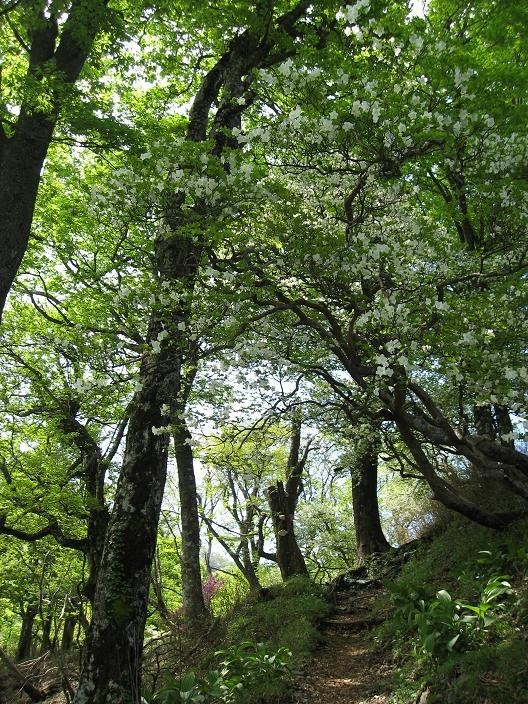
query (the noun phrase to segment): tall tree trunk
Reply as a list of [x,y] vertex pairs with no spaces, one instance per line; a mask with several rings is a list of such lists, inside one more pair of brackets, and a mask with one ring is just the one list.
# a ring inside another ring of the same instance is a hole
[[[151,566],[154,556],[157,529],[166,475],[168,436],[163,431],[169,424],[178,427],[178,414],[182,413],[187,394],[181,391],[183,357],[189,349],[182,328],[186,328],[190,316],[191,296],[203,246],[200,237],[196,243],[188,233],[189,220],[182,213],[183,193],[167,194],[163,231],[156,240],[155,253],[160,282],[172,284],[189,294],[184,306],[176,309],[161,306],[151,317],[147,339],[153,351],[144,354],[140,371],[141,390],[137,392],[132,404],[124,457],[98,575],[94,601],[92,621],[87,638],[79,685],[73,704],[139,704],[141,693],[141,672],[143,640]],[[221,153],[225,139],[225,128],[239,126],[244,106],[232,102],[248,88],[250,71],[267,61],[278,35],[297,37],[296,22],[305,15],[310,3],[302,0],[293,9],[277,20],[277,32],[270,32],[273,15],[265,12],[265,30],[262,34],[253,28],[234,37],[225,53],[203,79],[190,111],[187,141],[199,142],[207,139],[211,109],[224,89],[211,129],[215,156]],[[198,223],[208,215],[200,202],[191,213],[194,234],[199,230]],[[284,54],[280,51],[274,61],[284,60]],[[186,473],[191,466],[186,462]]]
[[241,551],[243,568],[242,573],[248,583],[251,592],[257,594],[261,591],[262,587],[257,574],[256,566],[251,554],[248,541],[247,540],[242,544]]
[[266,493],[271,512],[276,542],[276,557],[283,580],[295,575],[308,575],[308,571],[302,554],[297,542],[294,529],[294,513],[290,509],[290,502],[282,481],[278,481],[275,485],[269,487]]
[[308,575],[308,570],[301,551],[298,545],[294,529],[294,518],[298,500],[302,485],[302,475],[308,456],[310,443],[308,443],[302,456],[300,455],[301,435],[301,415],[295,412],[292,424],[292,429],[289,454],[286,471],[286,485],[281,481],[267,488],[266,495],[270,508],[276,543],[276,558],[283,579],[296,575]]
[[38,604],[29,604],[25,609],[22,604],[20,613],[22,620],[21,628],[16,653],[16,661],[18,662],[29,658],[32,652],[33,638],[33,627],[35,619],[38,613]]
[[0,167],[0,321],[8,294],[28,245],[30,231],[42,167],[53,132],[54,123],[44,118],[27,116],[21,116],[17,128],[17,133],[5,142]]
[[367,437],[359,439],[354,456],[354,465],[351,469],[352,491],[354,523],[358,556],[360,563],[374,553],[384,552],[391,548],[382,530],[379,511],[377,482],[378,474],[378,463],[379,439],[375,430],[371,429]]
[[96,587],[92,620],[86,642],[86,651],[75,704],[127,704],[139,702],[141,661],[151,565],[154,554],[159,516],[165,481],[167,462],[167,435],[153,435],[152,428],[162,426],[155,371],[145,374],[142,388],[130,422],[122,471],[119,480]]
[[204,619],[208,613],[204,602],[200,566],[200,528],[192,448],[189,443],[191,436],[184,422],[181,421],[175,431],[174,435],[175,451],[178,475],[178,484],[182,533],[182,566],[183,610],[184,617],[187,623],[192,626]]
[[[0,322],[8,294],[28,245],[32,220],[43,165],[66,92],[62,83],[75,83],[89,54],[104,17],[107,0],[74,0],[60,34],[57,18],[52,10],[45,16],[46,3],[42,3],[42,10],[34,26],[28,28],[31,40],[27,73],[28,83],[33,86],[41,81],[43,75],[49,77],[44,90],[49,90],[49,86],[55,85],[51,99],[54,106],[46,113],[40,113],[27,100],[22,104],[13,135],[8,137],[0,123]],[[31,96],[34,103],[38,102],[36,96]]]
[[[271,63],[269,59],[278,37],[270,32],[273,21],[273,6],[271,12],[258,10],[255,17],[259,31],[254,27],[233,37],[227,50],[203,79],[190,111],[186,137],[188,142],[204,142],[209,136],[214,143],[210,154],[219,158],[226,147],[240,148],[238,141],[227,135],[228,131],[241,127],[241,119],[246,103],[237,101],[250,87],[252,70],[259,67],[282,61],[285,57],[280,51]],[[176,423],[175,446],[179,477],[180,502],[182,511],[182,576],[184,600],[183,609],[189,622],[206,614],[201,588],[199,549],[199,523],[192,451],[185,441],[190,438],[186,426]],[[186,290],[189,295],[187,306],[179,319],[187,325],[190,316],[191,296],[203,246],[203,239],[199,236],[194,244],[186,235],[178,236],[178,232],[183,232],[186,221],[181,212],[182,194],[169,195],[164,215],[167,227],[174,235],[160,239],[168,248],[179,247],[188,255],[179,257],[183,264],[179,278],[186,281]],[[298,37],[295,25],[306,13],[310,3],[302,0],[289,11],[277,19],[277,29],[284,39]],[[193,208],[194,229],[200,231],[199,223],[206,223],[210,214],[205,203],[198,202]],[[209,124],[211,109],[216,100],[219,106],[210,126]],[[179,400],[180,405],[179,414],[183,413],[185,402],[182,396]]]
[[[140,371],[141,388],[136,394],[130,417],[123,462],[98,574],[94,600],[92,620],[87,636],[78,690],[74,700],[75,704],[138,704],[140,700],[143,639],[152,561],[154,557],[159,517],[167,470],[168,434],[162,431],[168,420],[167,409],[179,387],[179,366],[172,341],[167,338],[158,353],[151,351],[145,354]],[[147,339],[152,343],[164,328],[157,317],[152,318]]]

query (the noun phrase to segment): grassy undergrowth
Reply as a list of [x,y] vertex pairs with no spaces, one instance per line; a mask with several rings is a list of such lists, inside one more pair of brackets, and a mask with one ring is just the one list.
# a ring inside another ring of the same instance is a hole
[[210,647],[204,649],[194,659],[193,668],[166,682],[145,700],[152,704],[179,704],[183,702],[190,704],[268,704],[286,701],[293,673],[302,666],[304,659],[312,650],[319,636],[317,622],[331,610],[319,588],[308,579],[295,577],[282,584],[265,589],[264,598],[248,597],[235,603],[229,613],[224,615],[210,640]]
[[392,615],[376,633],[376,638],[385,649],[391,650],[397,669],[392,702],[396,704],[414,702],[420,691],[427,690],[427,704],[526,704],[528,698],[528,521],[521,521],[504,531],[499,532],[455,519],[444,531],[427,544],[422,546],[404,567],[395,581],[388,584],[388,597],[383,607]]
[[234,645],[241,640],[264,642],[272,648],[286,647],[292,654],[292,662],[300,664],[313,648],[319,636],[317,625],[318,621],[330,612],[330,607],[324,598],[320,587],[304,577],[293,577],[283,584],[275,585],[267,590],[265,601],[246,601],[227,626],[227,643]]

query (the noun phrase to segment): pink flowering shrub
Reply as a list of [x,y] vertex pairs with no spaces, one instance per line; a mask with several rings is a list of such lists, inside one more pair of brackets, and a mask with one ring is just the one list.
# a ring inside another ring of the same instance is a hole
[[207,608],[210,608],[212,599],[213,597],[219,590],[224,584],[224,581],[212,573],[202,585],[202,591],[205,604]]

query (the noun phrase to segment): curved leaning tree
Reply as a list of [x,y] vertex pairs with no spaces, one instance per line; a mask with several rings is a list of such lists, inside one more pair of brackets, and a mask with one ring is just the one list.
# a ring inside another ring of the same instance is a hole
[[[406,21],[395,4],[390,9],[361,1],[338,14],[348,50],[332,74],[308,75],[292,65],[268,76],[269,84],[290,83],[290,98],[278,102],[276,118],[244,135],[257,163],[268,163],[275,202],[262,210],[251,231],[240,232],[239,250],[217,263],[218,268],[234,271],[252,313],[268,313],[268,322],[259,329],[271,348],[308,374],[324,379],[357,422],[363,419],[397,431],[402,442],[401,459],[429,485],[434,499],[484,525],[501,528],[525,512],[528,495],[528,458],[514,443],[526,430],[526,308],[528,256],[526,90],[526,53],[522,40],[527,12],[510,3],[430,2],[427,21],[417,17]],[[237,345],[240,355],[253,342],[248,338]]]

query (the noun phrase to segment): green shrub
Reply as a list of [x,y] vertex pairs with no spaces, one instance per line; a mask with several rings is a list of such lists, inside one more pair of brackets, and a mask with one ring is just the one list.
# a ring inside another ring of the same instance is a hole
[[211,600],[211,608],[214,615],[222,617],[228,617],[237,607],[240,603],[248,597],[249,589],[247,582],[237,571],[232,574],[223,575],[222,579],[223,585],[214,594]]
[[314,582],[308,577],[299,575],[297,576],[293,576],[288,579],[281,585],[279,585],[278,596],[282,595],[288,597],[307,595],[322,597],[323,592],[322,587]]
[[414,589],[409,590],[408,584],[397,584],[387,585],[393,597],[395,609],[394,619],[404,633],[418,638],[418,650],[437,659],[444,658],[458,646],[467,648],[478,644],[488,628],[496,622],[498,613],[505,608],[504,602],[498,600],[502,597],[512,593],[511,586],[504,576],[495,575],[489,578],[485,586],[481,588],[478,603],[471,604],[452,599],[451,595],[444,589],[438,590],[434,599],[426,599]]
[[[283,584],[271,586],[265,593],[265,600],[257,600],[256,595],[249,595],[244,600],[229,605],[225,619],[220,621],[222,637],[227,649],[212,653],[212,648],[194,665],[202,674],[189,673],[182,678],[170,681],[150,700],[152,704],[207,704],[217,702],[224,704],[245,704],[263,702],[283,693],[289,682],[289,672],[310,652],[318,638],[317,621],[329,612],[330,607],[321,595],[321,589],[305,578],[295,578]],[[224,588],[213,597],[213,602]]]
[[502,531],[494,531],[455,518],[447,528],[431,542],[423,545],[403,567],[382,607],[386,611],[393,607],[393,614],[376,632],[376,639],[386,648],[390,648],[399,671],[394,677],[393,704],[407,704],[422,689],[428,689],[428,704],[525,704],[528,685],[528,644],[524,635],[528,627],[528,560],[527,535],[528,521],[522,520]]
[[236,704],[262,700],[283,690],[287,685],[289,678],[292,652],[283,647],[274,650],[262,643],[255,643],[247,642],[226,650],[216,653],[222,657],[221,661],[223,682],[227,689],[222,701]]
[[151,700],[151,704],[211,704],[216,701],[225,704],[246,704],[250,702],[265,701],[269,696],[279,694],[287,685],[290,672],[289,665],[292,653],[283,647],[273,651],[262,643],[244,642],[237,646],[215,653],[220,659],[220,670],[211,670],[199,679],[194,672],[188,672],[182,679],[169,681]]

